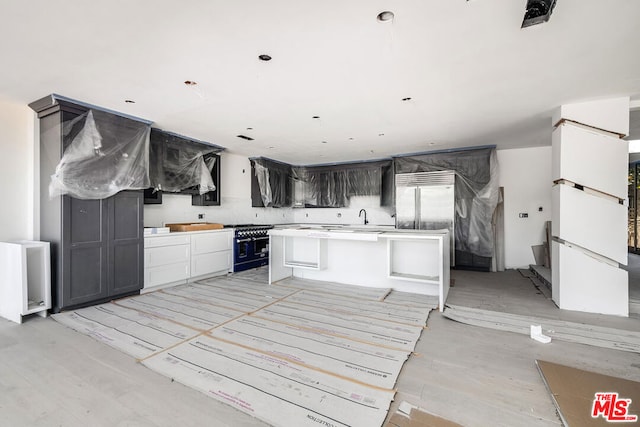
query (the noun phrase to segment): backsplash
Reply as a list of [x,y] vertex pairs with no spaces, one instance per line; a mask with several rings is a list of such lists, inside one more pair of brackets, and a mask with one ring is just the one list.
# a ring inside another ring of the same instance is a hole
[[[346,224],[363,224],[364,218],[358,216],[360,209],[366,209],[369,225],[394,225],[396,220],[392,217],[393,209],[379,206],[379,198],[374,196],[362,196],[352,197],[350,201],[350,207],[340,208],[257,208],[251,207],[251,197],[244,198],[222,197],[220,206],[191,206],[191,196],[164,193],[163,198],[163,203],[159,205],[145,205],[144,212],[144,227],[160,227],[167,223],[186,222],[211,222],[227,224],[276,224],[299,223]],[[198,219],[198,214],[204,214],[204,218]]]

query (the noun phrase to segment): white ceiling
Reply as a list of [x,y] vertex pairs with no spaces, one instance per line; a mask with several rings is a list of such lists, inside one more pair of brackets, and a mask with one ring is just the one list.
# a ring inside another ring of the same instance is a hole
[[[394,154],[490,144],[511,148],[550,145],[551,110],[562,104],[615,96],[628,96],[640,100],[640,0],[558,0],[550,22],[520,30],[527,0],[326,0],[314,2],[300,0],[242,1],[109,0],[95,3],[84,0],[0,0],[3,21],[0,27],[0,98],[25,104],[53,93],[154,121],[157,127],[227,147],[229,151],[249,156],[261,155],[298,164],[378,158]],[[396,13],[393,23],[377,23],[376,14],[387,9]],[[255,138],[251,143],[235,137],[240,133]],[[256,57],[268,53],[274,59],[264,63]],[[197,81],[197,86],[185,86],[184,80]]]

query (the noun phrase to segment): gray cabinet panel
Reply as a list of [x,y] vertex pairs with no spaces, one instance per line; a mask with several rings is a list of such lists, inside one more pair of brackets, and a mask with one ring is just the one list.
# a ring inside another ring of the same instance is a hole
[[64,291],[63,305],[77,305],[97,299],[103,298],[107,296],[107,282],[105,272],[103,266],[104,252],[103,247],[84,247],[72,249],[67,256],[69,264],[69,275],[67,275],[68,285],[64,287]]
[[140,227],[142,219],[142,206],[140,206],[140,198],[137,192],[130,192],[126,191],[117,194],[110,199],[110,217],[112,220],[112,227],[111,225],[112,234],[111,238],[116,242],[131,239],[140,239],[142,232]]
[[74,244],[101,242],[105,237],[103,234],[103,228],[99,226],[103,220],[103,204],[101,200],[84,200],[67,197],[68,204],[64,206],[69,208],[66,214],[70,229],[69,243]]
[[117,295],[137,291],[143,287],[144,273],[143,202],[143,191],[123,191],[109,199],[109,212],[110,246],[109,250],[110,270],[110,294]]
[[62,299],[58,302],[60,306],[72,306],[82,304],[108,296],[108,286],[105,266],[108,242],[107,237],[107,227],[105,206],[106,202],[102,200],[82,200],[64,196],[62,204],[63,215],[62,252],[63,271],[69,274],[63,274],[62,283]]

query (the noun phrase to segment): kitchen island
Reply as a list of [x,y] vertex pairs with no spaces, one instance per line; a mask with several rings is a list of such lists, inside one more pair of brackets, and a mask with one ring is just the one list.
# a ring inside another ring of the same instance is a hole
[[449,288],[449,271],[450,267],[448,230],[410,230],[381,227],[317,226],[294,225],[283,228],[275,228],[269,232],[270,242],[269,284],[293,276],[308,279],[380,288],[390,288],[399,291],[438,296],[440,311],[444,308]]

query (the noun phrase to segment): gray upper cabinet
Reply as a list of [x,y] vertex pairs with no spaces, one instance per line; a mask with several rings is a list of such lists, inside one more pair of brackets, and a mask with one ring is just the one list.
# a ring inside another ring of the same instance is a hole
[[[106,199],[89,200],[79,199],[65,195],[50,198],[48,190],[50,178],[73,136],[72,132],[63,137],[63,125],[87,111],[87,107],[49,96],[29,105],[38,113],[40,127],[40,239],[51,243],[51,260],[53,312],[101,302],[117,297],[138,293],[143,286],[144,275],[143,190],[122,191]],[[111,135],[117,135],[118,127],[140,126],[142,124],[132,119],[114,115],[113,128],[103,134],[103,144],[118,143],[110,140]]]
[[[163,191],[156,188],[162,188],[170,193],[192,195],[192,205],[199,206],[220,206],[220,162],[221,158],[217,151],[221,151],[221,147],[174,133],[152,128],[150,136],[149,166],[149,175],[151,180],[152,188],[145,190],[145,204],[161,204]],[[216,189],[200,195],[199,185],[193,185],[193,174],[188,159],[193,158],[194,153],[201,153],[207,165],[211,165],[210,173]]]

